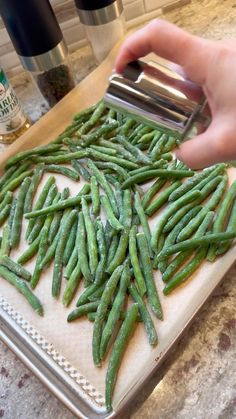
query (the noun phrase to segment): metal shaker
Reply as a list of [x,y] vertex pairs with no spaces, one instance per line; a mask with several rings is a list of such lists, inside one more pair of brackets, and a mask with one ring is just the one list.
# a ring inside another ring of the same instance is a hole
[[187,138],[191,129],[197,125],[201,130],[205,130],[210,122],[209,110],[206,99],[200,87],[194,83],[186,79],[170,68],[157,62],[151,61],[147,63],[139,60],[127,64],[123,74],[114,74],[110,77],[109,84],[104,99],[109,106],[128,115],[141,122],[145,122],[156,128],[173,131],[182,140]]

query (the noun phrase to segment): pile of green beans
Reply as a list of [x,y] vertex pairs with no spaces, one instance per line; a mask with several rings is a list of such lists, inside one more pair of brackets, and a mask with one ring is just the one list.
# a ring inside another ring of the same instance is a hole
[[[117,375],[124,351],[138,322],[143,323],[149,344],[155,346],[158,342],[156,326],[164,317],[153,270],[159,269],[164,283],[163,294],[167,295],[191,276],[207,258],[211,262],[232,247],[236,233],[236,181],[228,188],[227,164],[219,164],[202,171],[194,172],[173,158],[172,152],[180,140],[173,133],[149,127],[106,107],[102,101],[75,115],[71,124],[51,144],[18,153],[7,161],[5,171],[0,179],[0,224],[3,228],[0,250],[0,275],[20,292],[38,314],[43,315],[43,308],[35,293],[46,268],[53,263],[51,293],[53,298],[59,300],[68,308],[77,298],[76,305],[66,320],[72,322],[84,316],[93,322],[92,353],[95,366],[100,368],[112,345],[106,379],[106,405],[108,411],[112,409],[112,397]],[[72,197],[68,188],[61,190],[57,174],[78,183],[78,192]],[[16,250],[23,240],[28,244],[16,262],[12,257],[12,249]],[[35,264],[32,274],[22,266],[34,256]],[[150,229],[150,221],[153,215],[157,216],[154,228]],[[27,223],[25,238],[23,220]],[[79,186],[83,178],[84,186]],[[53,172],[54,176],[44,175]],[[150,313],[156,318],[155,323]]]

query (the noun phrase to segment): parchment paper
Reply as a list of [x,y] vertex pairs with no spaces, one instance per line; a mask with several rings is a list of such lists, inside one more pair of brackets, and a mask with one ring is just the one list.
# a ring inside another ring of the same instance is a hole
[[[138,326],[125,354],[119,374],[115,390],[113,406],[116,411],[127,395],[150,374],[156,364],[196,312],[198,308],[214,288],[235,260],[235,248],[212,264],[205,262],[192,279],[169,296],[165,298],[162,294],[163,285],[159,274],[155,273],[156,280],[164,312],[164,322],[154,319],[159,339],[159,345],[154,349],[150,347],[142,323]],[[66,283],[64,278],[59,301],[52,299],[51,294],[52,266],[42,276],[35,292],[44,305],[45,314],[43,319],[36,315],[18,292],[4,280],[0,279],[1,294],[27,320],[76,368],[80,371],[93,386],[104,395],[105,383],[105,377],[107,365],[106,361],[100,369],[93,366],[91,347],[92,331],[93,324],[86,320],[82,319],[67,325],[66,319],[68,314],[74,307],[78,296],[82,290],[81,286],[70,307],[66,310],[61,303],[61,299]],[[99,100],[104,94],[108,78],[113,67],[113,62],[116,51],[115,49],[105,62],[90,75],[26,133],[11,146],[0,158],[0,170],[2,170],[8,157],[19,151],[50,142],[70,123],[73,114]],[[76,183],[60,175],[56,175],[58,188],[62,190],[64,186],[70,186],[71,195],[76,195],[83,185],[83,181]],[[25,249],[26,244],[22,238],[19,251],[11,253],[14,259]],[[229,169],[230,183],[236,178],[236,169]],[[25,265],[33,273],[34,260]],[[158,217],[151,220],[151,228],[155,225]],[[48,175],[44,174],[42,185],[44,184]],[[24,224],[23,238],[26,225]]]

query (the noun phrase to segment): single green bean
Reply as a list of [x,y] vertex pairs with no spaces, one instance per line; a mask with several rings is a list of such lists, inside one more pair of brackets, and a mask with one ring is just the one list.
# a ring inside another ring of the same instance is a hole
[[90,174],[86,168],[77,160],[72,160],[71,163],[72,167],[87,181],[89,182],[91,177]]
[[7,205],[12,203],[13,197],[13,193],[10,191],[8,191],[5,195],[5,196],[1,204],[0,205],[0,212],[2,212],[6,206]]
[[158,255],[157,259],[159,261],[166,258],[166,257],[184,250],[191,249],[193,249],[199,246],[206,246],[211,243],[211,242],[216,243],[234,238],[236,237],[236,231],[230,231],[232,232],[213,233],[202,237],[190,239],[186,240],[163,249]]
[[114,389],[116,379],[123,355],[126,347],[130,338],[133,333],[138,317],[138,304],[133,304],[128,310],[125,318],[122,324],[115,341],[109,361],[106,377],[106,406],[108,413],[112,408],[112,396]]
[[95,126],[103,114],[105,112],[106,108],[105,104],[102,102],[100,102],[97,106],[93,113],[88,121],[84,123],[79,131],[77,132],[78,136],[80,136],[87,133],[93,126]]
[[176,190],[181,184],[181,182],[179,181],[175,181],[177,182],[174,182],[161,193],[146,209],[145,212],[148,216],[151,216],[163,206],[168,200],[168,198],[172,192]]
[[121,179],[124,180],[128,178],[129,176],[128,172],[122,167],[117,164],[110,162],[102,162],[96,161],[96,166],[100,169],[109,169],[114,172],[118,174]]
[[149,252],[148,245],[144,233],[137,233],[137,240],[142,269],[145,281],[147,292],[148,301],[153,312],[158,319],[163,320],[163,314],[157,290],[154,279],[152,267]]
[[155,194],[158,193],[166,182],[166,179],[157,179],[153,184],[145,193],[142,199],[142,205],[145,211]]
[[81,280],[81,270],[79,262],[77,262],[77,264],[74,269],[69,279],[64,292],[62,300],[63,303],[67,308],[71,302],[78,287]]
[[82,145],[86,147],[87,147],[91,144],[94,143],[99,140],[100,137],[103,137],[112,132],[117,128],[118,128],[118,124],[119,125],[117,121],[113,120],[108,124],[103,125],[99,127],[91,133],[86,136],[85,135],[82,139]]
[[78,216],[77,216],[71,228],[70,232],[68,232],[68,236],[64,251],[63,258],[63,266],[67,266],[68,263],[71,255],[75,247],[76,238],[78,226]]
[[68,315],[67,320],[69,322],[73,321],[84,315],[97,309],[99,302],[97,301],[93,302],[90,302],[83,305],[82,305],[74,310]]
[[14,176],[15,173],[17,169],[17,165],[13,166],[12,166],[4,172],[5,173],[1,176],[0,181],[0,191],[2,187],[6,185],[5,184],[10,180],[12,176]]
[[[63,214],[63,212],[61,211],[57,211],[59,212],[52,213],[53,217],[49,232],[48,239],[49,244],[52,243],[53,240],[58,231]],[[60,195],[58,202],[66,200],[69,196],[69,188],[65,187]]]
[[146,215],[142,206],[141,200],[139,195],[137,191],[135,194],[134,201],[134,205],[136,212],[137,213],[145,235],[147,242],[149,250],[150,258],[153,255],[151,245],[151,233],[148,221]]
[[[143,152],[126,140],[124,136],[120,136],[120,134],[117,138],[118,142],[123,145],[125,149],[135,156],[137,162],[139,163],[150,164],[151,162],[150,158],[143,153]],[[132,168],[135,169],[135,167]]]
[[27,192],[25,199],[24,209],[24,213],[29,212],[32,210],[32,204],[34,196],[41,179],[44,172],[44,164],[40,164],[38,165],[37,165],[34,171],[34,173],[32,177],[31,183]]
[[96,238],[96,234],[94,224],[90,216],[89,208],[85,199],[82,199],[82,210],[84,218],[86,232],[87,240],[88,251],[89,259],[89,264],[91,273],[93,276],[95,272],[98,264],[98,251]]
[[94,215],[98,215],[100,211],[100,202],[99,189],[97,180],[95,176],[92,176],[91,179],[91,189],[92,207],[92,211]]
[[53,273],[52,290],[52,296],[54,297],[58,297],[60,292],[62,275],[63,261],[63,255],[67,239],[68,232],[71,228],[77,215],[77,210],[72,210],[65,221],[64,225],[62,225],[62,227],[60,235],[59,242],[58,242],[55,254],[55,260]]
[[31,277],[31,273],[19,264],[15,262],[5,254],[2,254],[0,258],[0,265],[4,266],[5,267],[10,271],[14,273],[18,276],[27,281],[30,281]]
[[107,148],[115,150],[116,152],[124,158],[134,162],[134,164],[136,160],[134,156],[127,150],[121,145],[117,143],[113,143],[110,139],[110,141],[102,139],[100,139],[98,143],[98,144]]
[[43,314],[43,309],[42,305],[37,297],[34,295],[25,282],[14,273],[9,271],[8,269],[3,266],[0,265],[0,276],[3,278],[12,285],[25,297],[36,313],[42,316]]
[[26,178],[31,176],[32,174],[32,170],[29,170],[22,173],[16,178],[15,178],[4,187],[0,193],[0,201],[4,198],[6,193],[9,191],[14,191],[20,184],[21,186],[22,181]]
[[50,164],[45,166],[45,171],[51,172],[55,172],[63,175],[73,180],[78,181],[80,178],[79,173],[76,171],[67,167],[62,166],[54,164]]
[[106,268],[106,272],[107,272],[110,274],[120,265],[124,262],[126,255],[127,250],[129,241],[129,231],[127,230],[125,230],[121,233],[118,246],[113,258]]
[[8,159],[5,167],[6,169],[13,165],[14,165],[19,162],[34,155],[47,154],[53,151],[59,150],[61,147],[61,145],[55,144],[47,144],[49,145],[34,148],[29,150],[23,151],[16,154]]
[[138,304],[139,313],[142,320],[144,324],[150,345],[155,346],[157,345],[158,341],[158,339],[154,324],[149,312],[137,289],[134,284],[130,284],[129,287],[129,292],[133,298],[134,302]]
[[110,277],[107,282],[103,293],[97,309],[97,314],[94,325],[93,334],[92,346],[93,358],[94,363],[96,366],[100,366],[101,359],[100,354],[100,348],[102,333],[103,325],[104,319],[105,321],[107,311],[110,304],[120,278],[123,268],[122,264],[121,266],[117,267]]
[[23,182],[20,188],[18,195],[17,200],[14,217],[12,226],[10,242],[11,248],[17,247],[19,245],[22,227],[22,223],[24,207],[24,203],[26,194],[30,184],[31,180],[30,178],[26,177]]
[[140,173],[136,175],[132,176],[123,182],[122,186],[121,184],[122,189],[124,189],[138,183],[138,184],[154,178],[158,177],[166,179],[179,179],[187,177],[191,177],[194,173],[193,171],[178,170],[158,169],[153,169],[155,170],[151,170],[144,172]]
[[79,227],[78,250],[79,248],[78,258],[81,268],[81,270],[86,282],[86,285],[92,282],[92,277],[89,265],[88,259],[88,255],[87,250],[88,250],[85,223],[84,216],[83,212],[79,212]]
[[65,200],[61,201],[54,205],[51,205],[47,207],[37,210],[35,210],[29,213],[25,214],[25,218],[28,219],[35,218],[39,217],[43,215],[47,215],[50,213],[56,212],[71,207],[75,207],[79,205],[83,196],[85,197],[89,192],[90,190],[90,186],[89,184],[85,184],[80,191],[75,197],[69,198]]
[[10,213],[11,209],[11,205],[9,204],[7,204],[2,210],[0,213],[0,226],[2,225]]
[[102,197],[101,195],[101,203],[103,207],[107,217],[108,221],[112,227],[116,230],[123,230],[124,228],[118,220],[115,215],[112,208],[109,200],[107,196],[103,195]]
[[107,250],[104,230],[103,225],[100,218],[97,218],[96,225],[96,237],[98,245],[99,257],[99,261],[98,265],[96,269],[95,278],[95,284],[99,285],[102,281],[104,274],[106,265],[107,257]]
[[29,260],[37,253],[40,241],[40,234],[34,241],[19,257],[17,261],[19,264],[23,264],[27,262]]
[[137,243],[136,245],[137,239],[136,240],[137,230],[137,226],[133,225],[130,231],[129,238],[129,253],[131,264],[133,268],[134,274],[135,279],[139,293],[142,297],[145,295],[146,291],[146,287],[143,275],[140,267],[138,255],[137,250]]
[[137,164],[131,161],[127,160],[124,159],[124,158],[108,155],[106,155],[102,153],[89,148],[87,148],[86,151],[91,159],[96,160],[115,163],[116,164],[126,169],[135,169],[139,166]]
[[10,252],[10,234],[11,230],[9,224],[7,224],[3,227],[2,240],[0,250],[0,256],[4,256],[5,255],[9,256]]
[[59,164],[69,162],[72,160],[78,159],[82,159],[88,156],[88,151],[86,150],[78,150],[80,151],[64,153],[62,155],[54,156],[33,157],[32,160],[36,163],[55,164]]

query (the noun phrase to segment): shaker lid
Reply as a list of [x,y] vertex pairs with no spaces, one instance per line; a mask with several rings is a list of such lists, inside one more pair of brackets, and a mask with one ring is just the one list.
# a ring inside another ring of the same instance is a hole
[[117,0],[95,0],[97,1],[91,0],[75,0],[76,7],[79,9],[86,10],[95,10],[106,7],[110,5],[116,1]]
[[63,37],[62,33],[51,6],[48,0],[0,0],[0,14],[16,51],[19,55],[28,57],[42,54],[54,48],[57,44],[61,42]]

